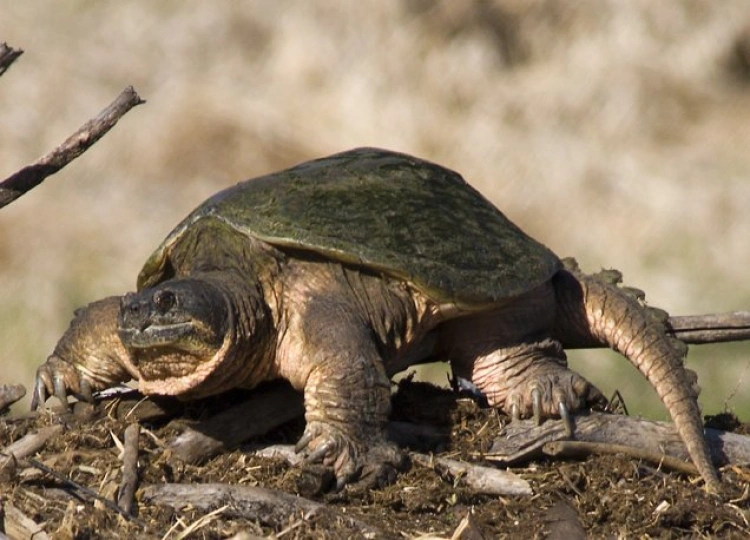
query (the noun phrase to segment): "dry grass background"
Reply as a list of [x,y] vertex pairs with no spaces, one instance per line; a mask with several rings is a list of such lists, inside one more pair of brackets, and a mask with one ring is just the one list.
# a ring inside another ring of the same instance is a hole
[[[100,297],[131,290],[141,263],[178,220],[211,193],[226,185],[308,159],[360,145],[382,146],[428,158],[456,169],[522,227],[562,255],[576,255],[583,268],[619,267],[628,283],[644,288],[651,303],[677,314],[748,309],[750,253],[750,3],[746,0],[629,1],[581,0],[391,1],[119,2],[111,1],[23,2],[0,0],[0,39],[27,52],[0,81],[0,177],[4,177],[52,148],[110,101],[126,84],[133,84],[149,103],[129,113],[114,131],[63,172],[0,213],[0,380],[28,383],[67,325],[74,308]],[[704,410],[712,414],[728,404],[746,420],[750,417],[750,346],[693,347],[689,364],[699,372]],[[574,364],[607,393],[619,387],[632,410],[665,416],[652,392],[625,362],[601,351],[576,354]]]

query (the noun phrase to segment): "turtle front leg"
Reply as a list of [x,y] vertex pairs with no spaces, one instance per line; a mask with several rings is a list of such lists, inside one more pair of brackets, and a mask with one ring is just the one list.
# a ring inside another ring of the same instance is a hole
[[296,446],[297,452],[303,452],[309,462],[320,462],[332,468],[337,480],[337,489],[351,481],[366,479],[369,484],[385,484],[390,482],[403,459],[396,447],[385,440],[385,427],[390,409],[390,384],[380,362],[361,356],[344,360],[340,355],[335,361],[325,363],[312,373],[305,388],[306,430]]
[[366,329],[347,323],[354,323],[353,318],[345,315],[345,307],[328,304],[307,310],[303,325],[304,340],[295,342],[294,354],[283,353],[280,359],[281,375],[290,380],[295,387],[304,389],[306,428],[296,447],[308,463],[320,463],[332,469],[337,481],[337,489],[341,489],[345,484],[356,481],[368,485],[384,485],[394,480],[396,471],[402,469],[406,461],[404,454],[393,444],[386,440],[385,428],[390,410],[390,383],[372,337]]
[[69,328],[58,342],[53,352],[37,370],[31,407],[35,410],[43,405],[49,396],[55,395],[64,406],[68,406],[67,398],[69,394],[90,402],[93,391],[104,389],[137,377],[137,371],[132,362],[117,333],[117,321],[120,304],[120,297],[109,297],[77,310]]

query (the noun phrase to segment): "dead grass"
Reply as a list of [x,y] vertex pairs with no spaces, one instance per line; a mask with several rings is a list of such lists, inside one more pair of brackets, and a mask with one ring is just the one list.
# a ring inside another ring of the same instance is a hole
[[[0,363],[4,380],[30,382],[35,368],[49,353],[77,305],[132,288],[140,264],[176,222],[209,194],[230,183],[306,159],[364,144],[411,152],[457,169],[519,224],[562,255],[575,255],[586,269],[612,266],[622,269],[628,282],[644,288],[652,302],[677,314],[739,309],[750,306],[746,275],[750,260],[746,231],[750,230],[750,86],[745,68],[737,65],[737,41],[750,23],[745,0],[631,1],[563,0],[445,2],[413,1],[204,3],[199,2],[121,3],[83,1],[35,3],[1,0],[0,38],[28,51],[0,81],[0,159],[3,177],[54,146],[130,83],[148,100],[82,159],[30,195],[0,213]],[[750,411],[747,382],[736,392],[737,381],[748,366],[748,347],[714,348],[691,363],[700,373],[706,412],[715,412],[735,392],[731,405],[744,419]],[[584,355],[582,371],[606,390],[629,387],[631,408],[637,411],[645,383],[629,383],[598,352]]]

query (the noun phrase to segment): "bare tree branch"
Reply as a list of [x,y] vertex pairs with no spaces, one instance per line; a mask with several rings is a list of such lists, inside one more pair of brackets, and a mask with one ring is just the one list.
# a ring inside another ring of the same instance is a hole
[[0,77],[4,74],[11,65],[24,51],[20,49],[15,49],[6,45],[8,44],[4,42],[0,44]]
[[[679,316],[670,316],[664,322],[667,334],[677,338],[688,344],[707,344],[750,340],[750,311],[737,311],[733,312]],[[603,348],[607,346],[592,339],[578,344],[568,348]]]
[[675,457],[667,455],[662,452],[654,451],[635,446],[619,444],[597,442],[562,440],[545,443],[542,447],[542,452],[546,455],[554,457],[584,458],[590,455],[612,455],[621,454],[633,459],[649,462],[666,468],[687,474],[698,475],[698,470],[693,464]]
[[141,491],[142,499],[148,503],[168,506],[180,510],[192,507],[206,513],[221,508],[223,515],[248,519],[275,527],[285,526],[295,519],[308,520],[316,520],[324,527],[326,523],[337,522],[351,529],[352,537],[369,538],[384,538],[388,537],[382,530],[350,515],[333,506],[273,489],[246,485],[233,485],[216,483],[188,484],[167,483],[146,486]]
[[188,428],[168,445],[181,459],[189,463],[198,463],[228,448],[233,448],[252,437],[265,434],[276,427],[304,414],[303,394],[295,391],[288,383],[270,383],[258,389],[246,400],[225,410],[206,420]]
[[687,343],[694,344],[701,344],[736,341],[750,340],[750,311],[739,311],[725,313],[681,316],[670,317],[667,322],[668,332]]
[[[657,461],[661,461],[663,456],[672,456],[681,460],[690,459],[686,449],[671,423],[605,413],[592,412],[575,416],[575,441],[602,444],[596,451],[606,450],[607,445],[631,446],[630,454],[645,460],[658,456]],[[558,419],[550,419],[538,426],[531,420],[524,420],[506,425],[502,435],[496,438],[490,450],[484,455],[485,459],[509,465],[516,465],[541,456],[547,443],[569,439],[563,422]],[[750,463],[750,437],[706,427],[705,432],[714,463],[719,465]],[[552,446],[546,450],[573,451],[573,447],[561,448]],[[574,450],[591,452],[594,447],[579,447]]]
[[117,98],[96,117],[85,124],[57,148],[31,165],[25,167],[0,183],[0,208],[9,204],[42,182],[47,177],[57,172],[80,155],[96,142],[116,124],[122,116],[135,106],[144,103],[132,87],[127,87]]
[[122,478],[118,498],[118,505],[128,514],[135,515],[134,506],[136,503],[134,496],[138,485],[138,442],[140,431],[139,423],[132,423],[126,428],[124,438],[124,449],[122,457]]
[[427,455],[411,451],[410,456],[413,461],[424,467],[431,468],[435,470],[439,476],[451,479],[455,485],[459,483],[468,487],[476,493],[491,495],[533,495],[532,489],[529,483],[521,477],[510,471],[438,456]]
[[10,385],[4,384],[0,384],[0,415],[5,413],[7,408],[25,396],[26,390],[24,386],[19,384]]

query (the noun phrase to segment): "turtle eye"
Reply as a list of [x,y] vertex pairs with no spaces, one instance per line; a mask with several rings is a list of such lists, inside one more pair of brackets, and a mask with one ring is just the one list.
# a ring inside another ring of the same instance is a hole
[[174,293],[170,291],[166,290],[161,290],[156,292],[153,299],[155,307],[159,312],[163,314],[169,311],[176,303],[176,299]]

